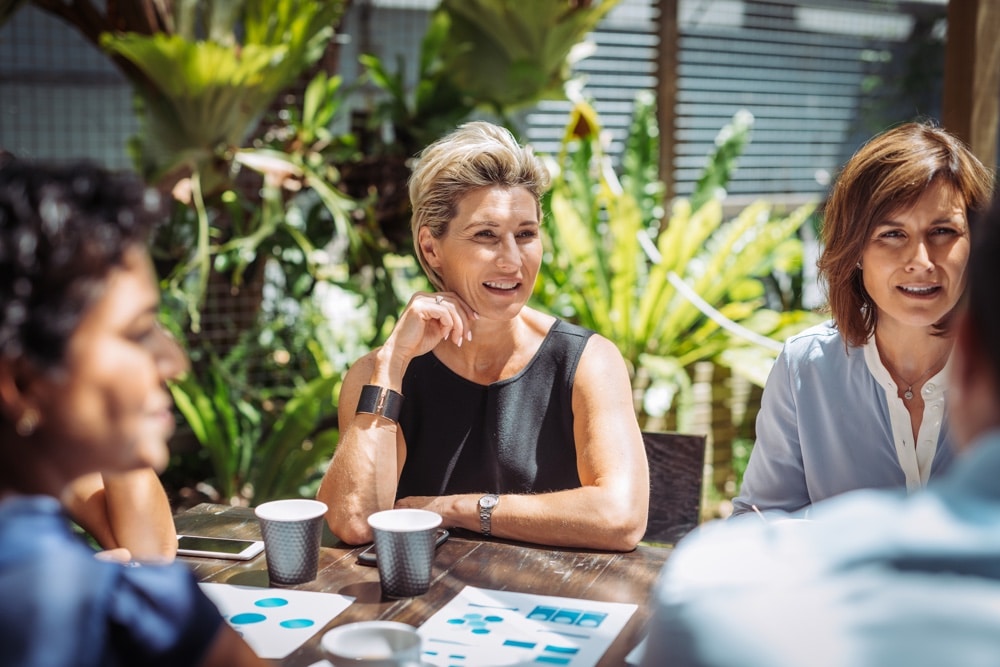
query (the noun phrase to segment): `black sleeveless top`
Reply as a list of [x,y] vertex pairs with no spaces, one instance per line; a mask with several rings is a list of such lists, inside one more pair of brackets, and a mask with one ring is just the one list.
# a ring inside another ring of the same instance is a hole
[[403,379],[402,392],[405,398],[399,421],[406,440],[407,454],[397,489],[397,498],[412,496],[433,496],[463,493],[539,493],[580,487],[573,430],[572,391],[577,365],[592,331],[557,319],[532,360],[515,376],[486,386],[459,377],[438,360],[432,352],[412,359]]

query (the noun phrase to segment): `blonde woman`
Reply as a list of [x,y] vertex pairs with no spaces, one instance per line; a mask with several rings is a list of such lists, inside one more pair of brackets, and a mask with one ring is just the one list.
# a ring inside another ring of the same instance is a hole
[[413,295],[385,344],[356,362],[346,376],[339,402],[340,441],[318,494],[329,505],[328,522],[333,532],[349,544],[372,540],[366,519],[371,513],[393,507],[421,507],[442,514],[444,525],[515,540],[564,546],[617,550],[632,550],[644,534],[648,504],[648,471],[626,366],[615,345],[603,337],[527,306],[542,260],[540,198],[550,182],[544,165],[505,129],[483,121],[466,124],[423,151],[410,180],[413,236],[418,259],[437,291]]

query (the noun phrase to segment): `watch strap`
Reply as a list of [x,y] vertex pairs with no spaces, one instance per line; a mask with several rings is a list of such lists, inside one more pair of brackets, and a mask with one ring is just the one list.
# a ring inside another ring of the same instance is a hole
[[356,414],[372,414],[397,423],[400,414],[403,401],[403,397],[400,393],[388,388],[375,385],[363,385],[356,410]]
[[492,513],[499,501],[499,496],[495,494],[486,494],[480,498],[478,505],[479,507],[481,533],[487,537],[491,536],[491,517]]

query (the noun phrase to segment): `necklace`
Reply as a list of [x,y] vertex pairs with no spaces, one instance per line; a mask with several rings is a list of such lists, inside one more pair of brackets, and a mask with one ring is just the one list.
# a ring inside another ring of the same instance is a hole
[[[914,397],[913,386],[919,384],[924,380],[931,375],[934,370],[945,360],[950,353],[950,349],[933,365],[926,370],[918,379],[912,382],[908,382],[904,379],[902,381],[908,385],[903,395],[904,399],[910,400]],[[901,379],[903,378],[894,367],[889,363],[887,359],[883,359],[883,362],[891,372],[893,374]]]

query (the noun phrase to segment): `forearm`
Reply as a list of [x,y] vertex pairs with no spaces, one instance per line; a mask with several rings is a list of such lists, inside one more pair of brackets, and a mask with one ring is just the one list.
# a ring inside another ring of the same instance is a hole
[[167,561],[174,559],[177,546],[176,531],[168,498],[155,471],[151,469],[142,469],[116,475],[89,475],[75,481],[62,499],[69,513],[106,550],[126,548],[134,560]]
[[104,476],[108,515],[113,532],[119,545],[129,549],[135,560],[169,561],[175,557],[177,548],[177,535],[169,502],[165,491],[155,471],[150,468],[114,476]]
[[[564,547],[627,551],[635,548],[645,532],[648,503],[635,498],[628,490],[597,486],[584,486],[576,489],[533,495],[511,494],[502,496],[491,518],[491,535],[501,538]],[[445,526],[462,528],[480,533],[480,520],[478,502],[481,494],[463,494],[434,498],[417,498],[401,499],[397,507],[420,507],[441,513]]]
[[319,488],[316,498],[328,504],[327,522],[332,532],[340,539],[350,544],[361,544],[372,540],[372,534],[366,520],[371,513],[393,507],[404,448],[397,423],[382,416],[356,412],[364,385],[375,385],[399,392],[409,357],[396,354],[388,344],[357,360],[345,378],[339,399],[338,418],[341,429],[337,448]]
[[353,420],[338,444],[336,452],[322,480],[317,498],[328,505],[326,518],[331,531],[340,539],[350,544],[360,544],[373,540],[366,518],[374,512],[391,508],[395,497],[397,479],[396,424],[374,416],[362,415]]

